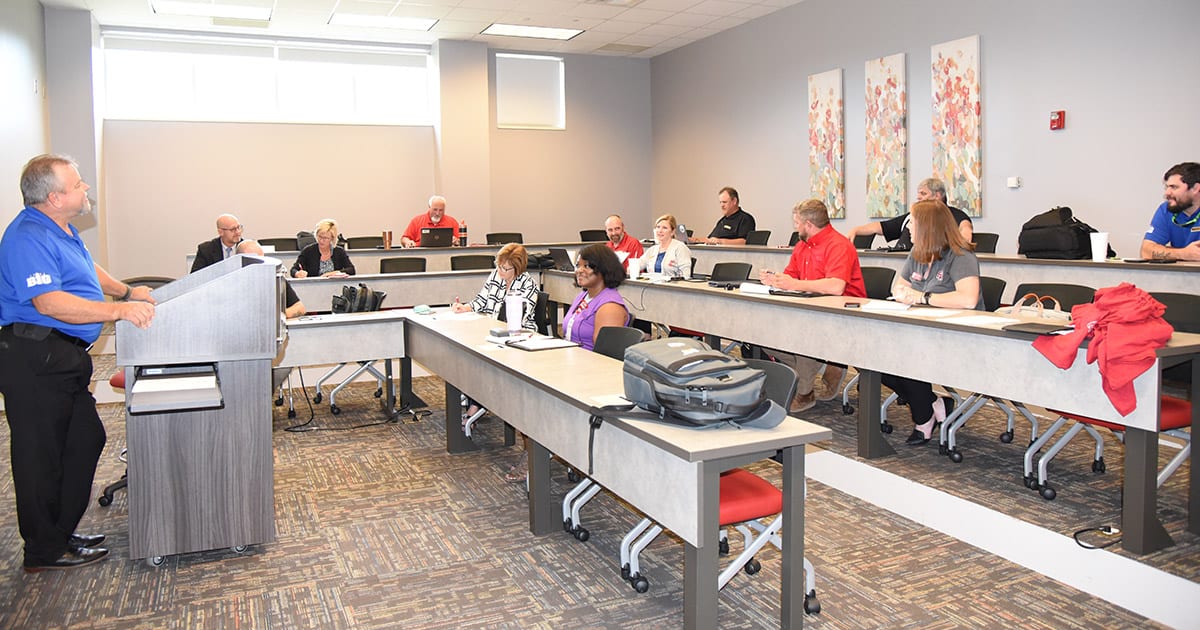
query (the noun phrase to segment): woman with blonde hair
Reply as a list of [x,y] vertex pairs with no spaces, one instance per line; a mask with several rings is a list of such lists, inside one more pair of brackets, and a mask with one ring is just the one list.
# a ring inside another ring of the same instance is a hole
[[664,214],[656,219],[653,229],[655,244],[645,251],[641,259],[641,267],[648,273],[662,274],[668,277],[680,277],[687,278],[691,277],[692,266],[690,249],[681,241],[675,237],[678,224],[674,216],[670,214]]
[[344,249],[337,245],[338,237],[338,227],[334,219],[323,219],[316,224],[313,233],[317,241],[307,246],[302,250],[291,268],[291,275],[296,278],[303,278],[311,276],[330,277],[340,277],[355,275],[356,271]]

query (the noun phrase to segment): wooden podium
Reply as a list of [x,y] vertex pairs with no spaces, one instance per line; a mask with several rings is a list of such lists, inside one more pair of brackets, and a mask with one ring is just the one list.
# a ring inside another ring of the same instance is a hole
[[125,370],[126,391],[130,557],[158,566],[166,555],[225,548],[243,551],[246,546],[275,540],[270,396],[271,364],[287,331],[282,322],[283,284],[276,260],[239,254],[155,290],[156,314],[149,329],[140,329],[125,321],[116,322],[117,364]]

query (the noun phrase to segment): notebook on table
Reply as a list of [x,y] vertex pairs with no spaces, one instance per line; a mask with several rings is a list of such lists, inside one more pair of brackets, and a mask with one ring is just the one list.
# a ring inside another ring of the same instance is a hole
[[454,228],[448,227],[440,227],[436,228],[421,228],[419,246],[422,247],[448,247],[452,246]]

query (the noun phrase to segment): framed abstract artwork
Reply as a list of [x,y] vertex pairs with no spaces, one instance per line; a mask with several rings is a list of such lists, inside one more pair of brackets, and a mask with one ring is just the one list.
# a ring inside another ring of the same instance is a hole
[[979,68],[979,48],[978,35],[936,45],[931,48],[932,76],[932,104],[933,176],[939,178],[947,185],[947,202],[974,217],[982,216],[981,110]]
[[811,196],[825,202],[829,210],[830,218],[845,218],[844,155],[844,111],[841,68],[808,76],[809,105],[810,179]]
[[865,151],[867,216],[871,218],[893,217],[907,212],[906,188],[907,184],[907,107],[905,55],[901,53],[865,62]]

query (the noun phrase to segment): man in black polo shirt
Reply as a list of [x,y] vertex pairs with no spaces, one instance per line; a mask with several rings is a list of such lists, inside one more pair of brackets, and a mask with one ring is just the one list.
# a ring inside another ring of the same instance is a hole
[[737,191],[731,187],[724,187],[719,192],[718,198],[723,215],[718,221],[707,238],[692,237],[688,241],[692,243],[736,245],[745,245],[747,237],[751,231],[757,229],[754,217],[740,208],[740,203]]
[[[905,214],[882,221],[875,221],[853,228],[847,236],[852,240],[857,236],[876,234],[882,234],[887,242],[896,241],[891,249],[906,251],[912,249],[912,240],[908,225],[910,213]],[[973,224],[971,218],[963,211],[949,205],[945,184],[939,178],[929,178],[922,181],[918,186],[916,202],[931,199],[938,199],[947,205],[958,224],[960,232],[968,243],[973,242]]]

